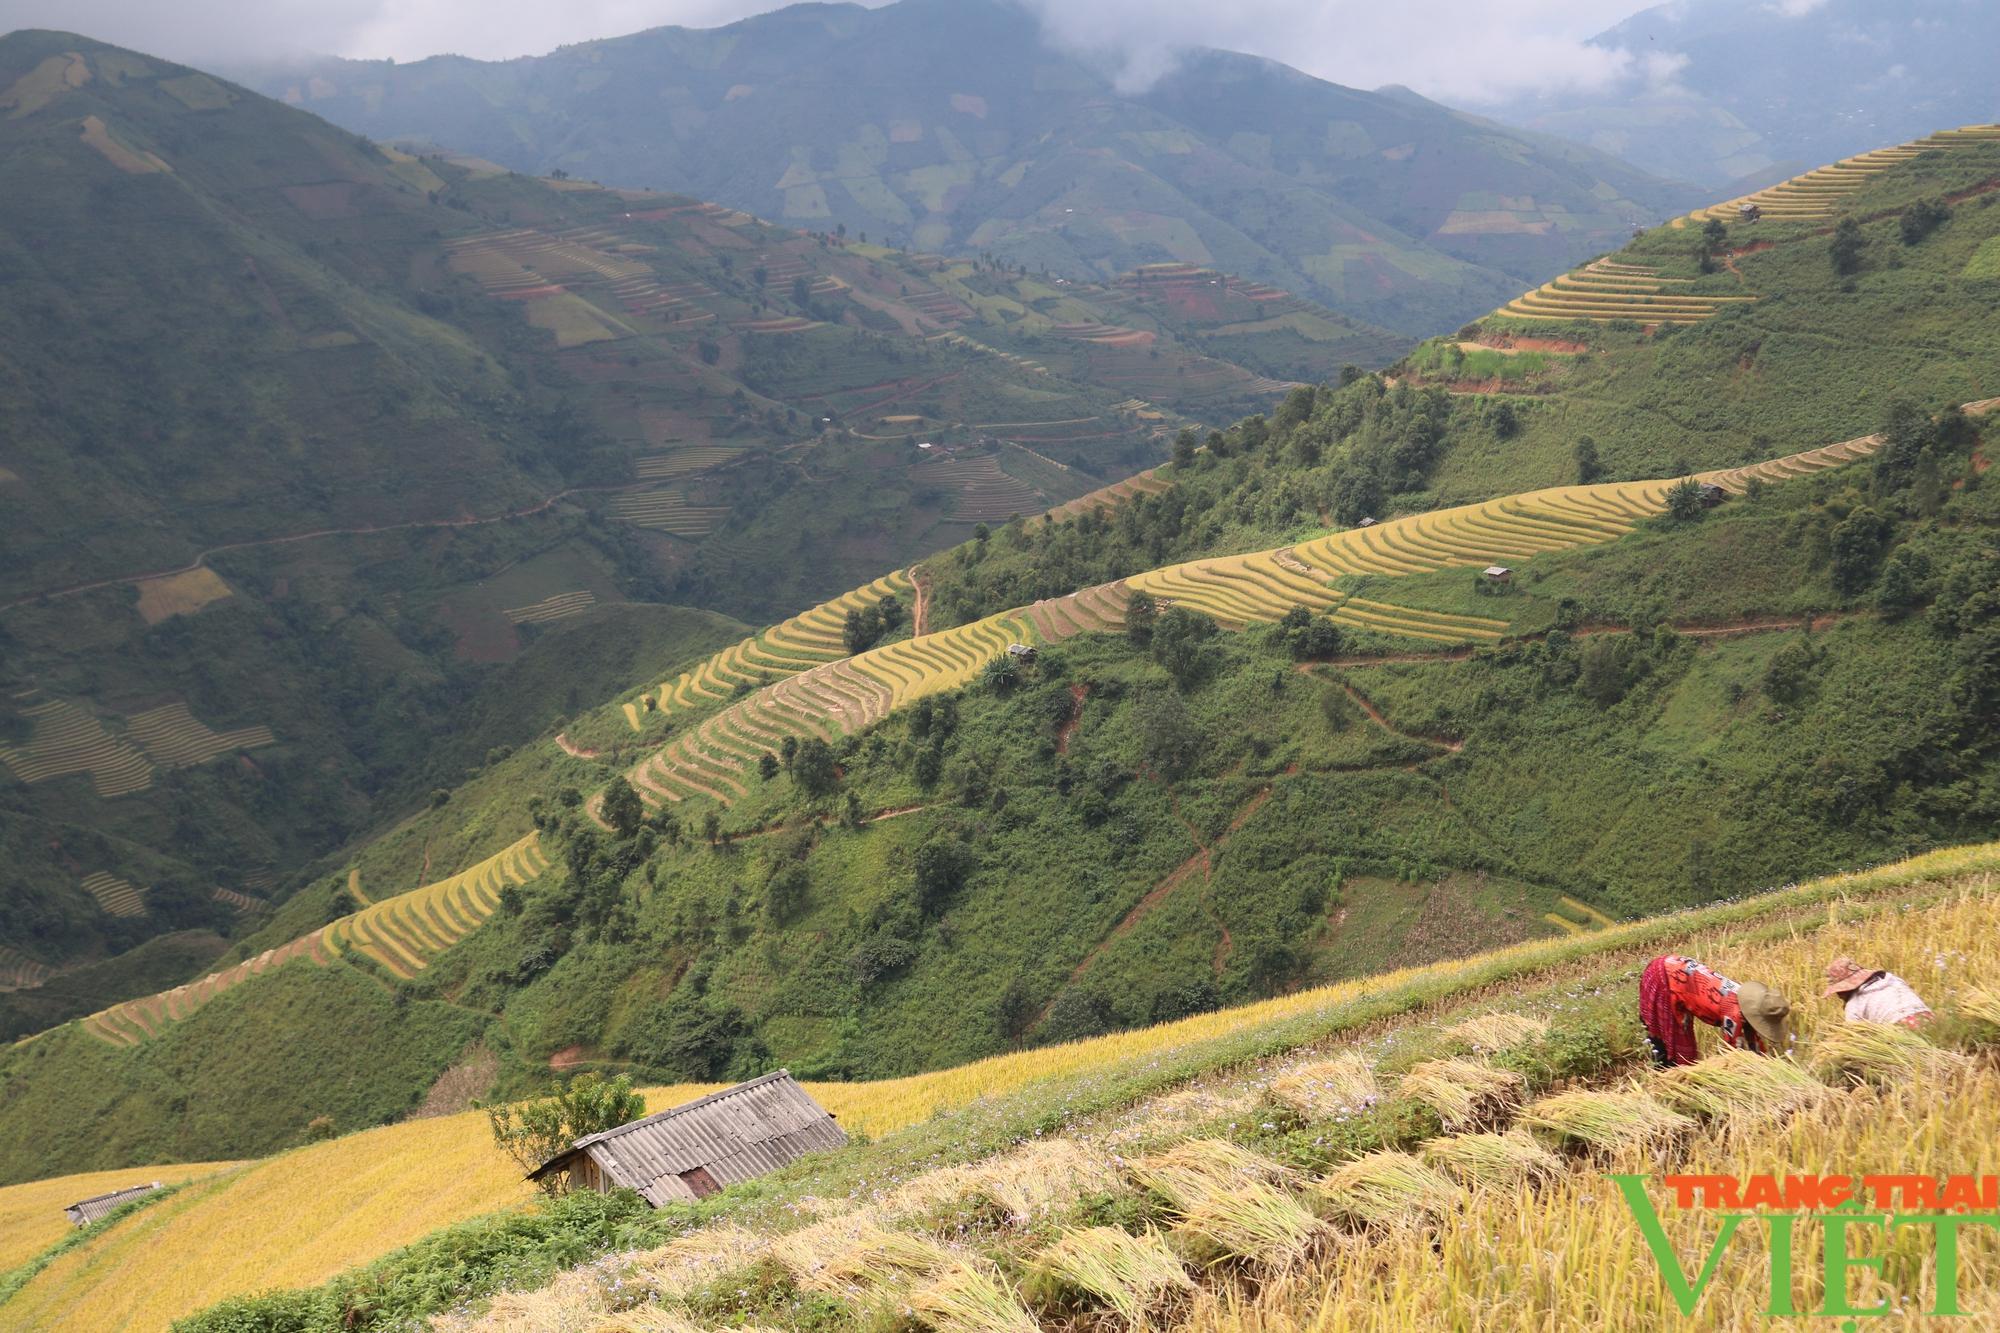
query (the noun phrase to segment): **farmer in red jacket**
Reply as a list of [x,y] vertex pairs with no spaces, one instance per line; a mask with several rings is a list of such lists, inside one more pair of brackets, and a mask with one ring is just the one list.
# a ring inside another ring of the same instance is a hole
[[1787,1046],[1788,1001],[1779,991],[1754,981],[1738,983],[1717,973],[1697,961],[1676,955],[1653,958],[1643,971],[1640,984],[1640,1018],[1652,1046],[1656,1064],[1663,1066],[1693,1064],[1700,1058],[1692,1025],[1696,1019],[1720,1029],[1724,1044],[1765,1054],[1783,1053]]

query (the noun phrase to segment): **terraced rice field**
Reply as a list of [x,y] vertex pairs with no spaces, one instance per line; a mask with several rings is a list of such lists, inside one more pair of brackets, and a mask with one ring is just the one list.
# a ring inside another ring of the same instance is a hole
[[1497,313],[1509,318],[1545,321],[1585,321],[1602,322],[1627,319],[1650,325],[1698,323],[1731,305],[1753,302],[1756,297],[1697,295],[1684,290],[1694,279],[1661,277],[1654,266],[1601,260],[1557,278],[1503,306]]
[[1695,211],[1671,223],[1677,228],[1711,221],[1737,222],[1745,205],[1754,206],[1765,220],[1814,222],[1833,217],[1837,204],[1880,172],[1929,151],[2000,141],[2000,125],[1975,125],[1940,132],[1898,146],[1874,150],[1815,169],[1762,190]]
[[[648,805],[703,796],[727,803],[747,793],[750,772],[761,755],[776,751],[785,737],[850,735],[925,695],[962,687],[1011,642],[1054,642],[1078,633],[1118,628],[1133,591],[1197,610],[1230,627],[1273,622],[1299,606],[1355,628],[1426,642],[1455,645],[1498,641],[1508,629],[1506,620],[1416,609],[1354,595],[1334,583],[1343,575],[1388,576],[1525,561],[1540,553],[1611,541],[1665,510],[1671,479],[1552,488],[1336,532],[1287,548],[1186,562],[820,665],[745,695],[673,740],[626,774]],[[1805,475],[1868,455],[1880,441],[1867,436],[1759,465],[1699,474],[1697,479],[1739,492],[1755,478]],[[725,684],[714,676],[711,658],[661,703],[673,703],[682,689],[693,703],[694,676],[709,672],[708,698],[728,700],[742,674]],[[757,643],[748,639],[720,659]],[[829,617],[818,633],[834,634]]]
[[1110,510],[1139,494],[1156,494],[1171,488],[1174,483],[1159,476],[1160,468],[1156,467],[1071,500],[1048,511],[1044,517],[1050,522],[1060,522],[1100,508]]
[[86,1032],[114,1045],[131,1046],[157,1034],[166,1023],[186,1018],[218,994],[300,957],[318,966],[332,965],[341,954],[356,953],[369,957],[398,977],[411,977],[435,957],[482,925],[497,909],[502,886],[529,882],[549,866],[537,833],[532,833],[458,875],[379,902],[252,958],[171,990],[114,1005],[81,1021]]
[[[735,698],[739,688],[757,688],[847,656],[844,634],[847,613],[874,606],[891,594],[908,606],[915,590],[907,571],[896,571],[811,609],[710,656],[695,667],[658,686],[653,695],[653,710],[663,715],[694,710]],[[642,727],[640,706],[628,703],[622,707],[629,725],[636,731]]]
[[545,623],[585,613],[596,601],[594,593],[588,590],[579,590],[554,595],[527,606],[506,609],[502,612],[510,622],[516,624],[536,624]]
[[240,914],[246,914],[269,909],[269,903],[264,899],[239,891],[218,887],[213,892],[211,896],[213,900],[224,904]]
[[1041,511],[1045,498],[1034,486],[1005,472],[995,456],[990,455],[954,456],[916,463],[909,468],[911,479],[919,485],[936,487],[954,494],[953,519],[962,523],[1004,523],[1014,516]]
[[450,878],[381,901],[328,925],[321,931],[326,946],[332,953],[359,953],[375,960],[398,977],[412,976],[436,956],[472,932],[497,910],[502,886],[523,884],[539,875],[549,864],[539,845],[539,833],[530,833],[499,853]]
[[665,453],[638,458],[634,462],[634,474],[641,480],[661,480],[712,469],[733,461],[745,452],[742,448],[730,446],[700,445],[673,449]]
[[92,897],[107,915],[129,918],[144,916],[146,912],[144,892],[129,882],[108,872],[98,871],[86,876],[81,882],[82,889]]
[[34,988],[41,985],[56,973],[56,969],[8,946],[0,945],[0,992]]
[[74,703],[52,700],[20,710],[33,726],[30,738],[24,747],[0,747],[0,760],[21,782],[33,784],[88,772],[98,796],[110,799],[144,790],[152,784],[153,766],[127,741],[108,732],[94,715]]
[[186,703],[182,702],[131,715],[127,720],[128,730],[157,765],[168,768],[184,768],[203,764],[223,754],[275,744],[275,737],[268,727],[259,725],[222,732],[215,731],[193,717]]
[[608,507],[611,517],[633,524],[666,532],[672,535],[692,538],[706,535],[726,517],[729,511],[727,507],[702,506],[690,504],[685,494],[679,491],[660,489],[623,494],[614,498]]

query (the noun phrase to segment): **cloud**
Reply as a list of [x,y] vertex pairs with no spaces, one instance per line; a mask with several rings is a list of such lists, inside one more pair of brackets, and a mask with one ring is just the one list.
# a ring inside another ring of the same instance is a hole
[[[1633,54],[1590,46],[1585,39],[1641,7],[1643,0],[1511,0],[1506,4],[1472,4],[1455,0],[1228,0],[1018,0],[1039,15],[1051,40],[1092,57],[1130,91],[1164,75],[1190,47],[1217,47],[1267,56],[1337,82],[1368,88],[1395,82],[1449,101],[1490,101],[1527,91],[1601,88],[1645,71]],[[495,60],[542,53],[562,44],[628,33],[659,25],[714,26],[777,6],[768,0],[285,0],[0,0],[0,28],[57,27],[192,63],[231,64],[307,53],[409,59],[445,52]],[[1776,0],[1794,8],[1816,0]]]
[[1827,0],[1775,0],[1768,7],[1780,15],[1790,18],[1802,17],[1823,7]]

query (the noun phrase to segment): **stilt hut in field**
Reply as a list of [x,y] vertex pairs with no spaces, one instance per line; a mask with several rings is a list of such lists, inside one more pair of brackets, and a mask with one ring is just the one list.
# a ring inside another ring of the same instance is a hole
[[780,1070],[671,1109],[576,1141],[571,1148],[529,1173],[537,1181],[559,1172],[567,1174],[570,1188],[606,1192],[622,1186],[636,1190],[654,1206],[701,1199],[728,1186],[770,1172],[810,1152],[841,1147],[848,1139],[831,1114],[818,1105],[786,1070]]

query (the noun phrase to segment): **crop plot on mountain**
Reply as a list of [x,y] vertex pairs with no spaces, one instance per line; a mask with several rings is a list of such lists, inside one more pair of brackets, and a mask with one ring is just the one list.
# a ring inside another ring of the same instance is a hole
[[148,625],[157,624],[173,616],[197,612],[206,606],[234,595],[234,590],[214,571],[206,566],[138,583],[137,611]]
[[1003,471],[999,458],[992,454],[954,455],[913,464],[908,471],[919,487],[936,487],[952,497],[952,518],[961,523],[1003,523],[1013,516],[1037,513],[1045,507],[1045,497],[1032,485]]
[[728,506],[707,506],[692,504],[682,491],[657,489],[622,494],[614,498],[608,507],[609,515],[618,520],[688,538],[700,537],[713,530],[729,513]]
[[138,917],[146,914],[144,890],[117,876],[101,871],[85,876],[80,885],[106,914],[118,917]]
[[256,725],[218,733],[193,717],[186,702],[177,702],[127,717],[127,728],[153,761],[161,767],[182,768],[203,764],[223,754],[275,744],[275,738],[268,726]]
[[22,783],[34,784],[79,774],[89,774],[98,796],[108,799],[143,791],[153,783],[152,764],[127,741],[108,732],[95,716],[74,702],[52,700],[20,710],[33,726],[28,742],[20,747],[0,747],[0,760]]
[[595,594],[586,589],[553,595],[526,606],[505,609],[503,613],[510,622],[516,624],[540,624],[583,614],[595,604]]
[[1509,319],[1606,322],[1627,319],[1645,325],[1682,325],[1699,323],[1729,306],[1754,302],[1755,296],[1697,294],[1691,291],[1694,278],[1662,276],[1657,266],[1602,260],[1557,278],[1503,306],[1497,313]]
[[1898,146],[1869,151],[1813,170],[1748,195],[1698,210],[1672,223],[1678,228],[1710,221],[1737,222],[1748,208],[1773,221],[1814,222],[1832,218],[1840,202],[1880,173],[1931,151],[2000,141],[2000,125],[1976,125],[1938,132]]

